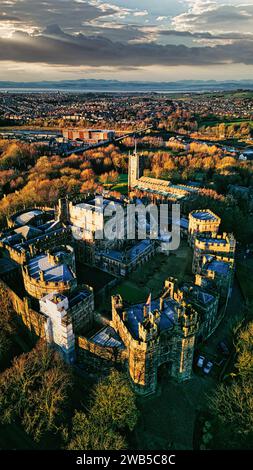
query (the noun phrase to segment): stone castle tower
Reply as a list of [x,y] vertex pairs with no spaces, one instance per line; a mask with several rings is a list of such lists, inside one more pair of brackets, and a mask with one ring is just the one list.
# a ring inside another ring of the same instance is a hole
[[135,145],[135,149],[132,155],[129,155],[128,172],[128,185],[129,189],[130,189],[135,186],[139,178],[143,175],[144,163],[143,157],[138,155],[137,150],[136,143]]
[[63,198],[60,198],[58,202],[57,212],[58,218],[63,224],[65,224],[69,222],[69,202],[67,197]]
[[133,388],[138,394],[147,395],[154,393],[157,389],[158,371],[161,366],[166,368],[168,376],[178,381],[183,381],[191,378],[195,339],[199,327],[198,320],[198,314],[192,307],[184,302],[180,303],[176,303],[174,325],[170,328],[164,331],[160,327],[160,322],[164,321],[165,298],[169,292],[165,292],[159,300],[158,307],[149,311],[145,305],[143,307],[143,315],[138,324],[138,330],[134,337],[129,328],[129,312],[124,305],[123,299],[118,295],[112,297],[112,325],[124,343],[128,360],[128,369],[129,375]]

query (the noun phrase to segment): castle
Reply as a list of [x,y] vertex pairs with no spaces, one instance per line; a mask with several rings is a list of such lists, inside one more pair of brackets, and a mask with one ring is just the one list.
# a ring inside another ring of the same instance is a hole
[[[102,210],[95,208],[93,195],[83,202],[75,203],[64,199],[60,200],[57,208],[31,208],[19,212],[8,219],[8,228],[0,234],[0,278],[12,301],[14,309],[29,329],[59,350],[67,362],[94,368],[100,372],[116,365],[127,370],[132,385],[137,394],[146,395],[156,392],[160,368],[165,369],[168,376],[179,381],[189,380],[191,376],[195,345],[212,334],[223,316],[232,289],[234,270],[235,240],[231,234],[219,234],[221,219],[209,210],[193,211],[189,216],[188,241],[193,251],[193,282],[179,282],[168,275],[161,296],[153,299],[151,294],[145,302],[129,306],[120,295],[112,295],[111,318],[104,318],[95,309],[93,288],[80,282],[76,263],[84,263],[87,270],[93,265],[102,270],[113,273],[116,284],[121,276],[128,276],[133,269],[149,260],[155,253],[159,244],[151,240],[133,241],[125,247],[123,240],[96,240],[95,232],[102,220]],[[134,189],[133,182],[140,182],[138,157],[134,155],[130,160],[129,186]],[[123,204],[119,201],[106,199],[103,204]],[[172,188],[167,193],[170,197]]]
[[171,183],[170,181],[143,176],[144,170],[144,164],[145,158],[143,155],[139,155],[136,150],[133,154],[129,156],[128,185],[130,198],[136,197],[141,199],[145,198],[150,201],[156,203],[163,202],[172,203],[178,203],[182,206],[187,199],[192,195],[198,193],[199,189],[198,187],[194,186],[178,184],[176,185]]
[[43,338],[58,349],[68,363],[73,363],[76,357],[75,344],[75,333],[81,328],[90,328],[93,322],[94,302],[93,289],[89,286],[78,283],[76,272],[76,261],[71,228],[63,225],[56,215],[54,210],[45,208],[34,208],[18,212],[7,220],[8,228],[1,234],[0,243],[1,252],[0,265],[0,277],[12,301],[14,309],[22,319],[26,326],[38,336]]

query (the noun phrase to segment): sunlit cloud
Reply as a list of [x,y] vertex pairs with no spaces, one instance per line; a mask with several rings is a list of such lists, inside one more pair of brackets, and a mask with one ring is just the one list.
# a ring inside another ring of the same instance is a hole
[[[143,0],[139,3],[134,0],[2,0],[0,18],[0,46],[1,76],[5,73],[4,69],[8,60],[16,65],[18,73],[34,76],[43,70],[43,75],[54,76],[54,69],[57,75],[94,74],[106,76],[114,72],[120,76],[124,73],[129,77],[132,71],[132,76],[145,78],[147,70],[156,69],[161,77],[175,69],[180,70],[184,67],[202,75],[202,71],[209,78],[211,73],[218,75],[218,69],[234,70],[234,74],[242,74],[242,69],[252,70],[253,54],[253,0],[185,0]],[[15,70],[14,66],[9,71],[12,75]],[[23,63],[27,68],[25,73]]]

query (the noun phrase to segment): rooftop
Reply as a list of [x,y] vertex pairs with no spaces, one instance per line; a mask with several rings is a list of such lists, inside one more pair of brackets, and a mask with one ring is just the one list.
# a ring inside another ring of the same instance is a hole
[[40,235],[42,234],[42,232],[41,230],[27,225],[23,225],[23,226],[17,228],[13,231],[17,234],[19,234],[26,240],[35,238]]
[[202,235],[197,237],[197,240],[203,242],[207,245],[211,245],[215,244],[222,245],[226,245],[228,242],[226,238],[222,238],[218,237],[212,238],[206,237]]
[[214,301],[215,299],[215,297],[211,294],[207,292],[202,290],[203,289],[198,286],[194,286],[196,285],[190,287],[186,286],[183,286],[182,289],[185,292],[189,295],[189,297],[198,302],[205,305]]
[[[28,269],[30,276],[37,280],[41,279],[40,278],[40,271],[44,272],[44,277],[45,281],[52,282],[65,282],[70,281],[74,279],[74,277],[69,267],[65,263],[61,263],[57,264],[50,260],[47,254],[43,254],[32,259],[28,263]],[[61,254],[61,252],[55,254],[56,256]]]
[[118,335],[112,327],[108,326],[106,326],[106,327],[102,329],[91,338],[92,342],[93,342],[101,346],[108,347],[116,348],[120,349],[124,349],[125,347],[123,343]]
[[27,212],[25,212],[19,215],[15,218],[15,222],[20,225],[26,225],[35,217],[39,215],[43,214],[43,211],[39,209],[34,209]]
[[133,261],[148,248],[151,246],[152,242],[148,239],[146,240],[142,240],[140,241],[135,245],[131,248],[126,251],[126,252],[118,250],[108,250],[108,252],[103,252],[101,253],[104,257],[109,258],[116,261],[123,261],[124,257],[126,257],[126,263]]
[[84,288],[73,295],[69,297],[69,304],[70,308],[73,307],[83,300],[87,298],[90,294],[91,296],[91,291],[87,289]]
[[[74,207],[77,207],[81,209],[88,209],[95,208],[96,206],[96,201],[97,203],[97,208],[101,208],[101,207],[105,208],[106,207],[110,204],[112,207],[115,206],[121,205],[123,204],[119,202],[121,201],[115,201],[114,199],[106,198],[101,199],[101,196],[93,198],[92,198],[88,200],[85,202],[81,202],[74,205]],[[100,199],[103,203],[103,206],[100,205]]]
[[169,185],[167,189],[168,190],[164,189],[163,190],[159,187],[154,187],[150,188],[147,184],[138,184],[138,183],[134,186],[134,190],[135,189],[148,192],[149,193],[158,194],[162,196],[165,196],[172,199],[178,200],[184,198],[186,195],[186,193],[176,193],[173,189],[172,187],[172,190],[169,190]]
[[[159,327],[161,331],[166,330],[172,328],[177,316],[176,310],[177,302],[169,298],[164,300],[164,307],[161,313],[160,322]],[[128,317],[127,323],[130,331],[135,339],[139,339],[139,323],[142,323],[144,316],[143,311],[145,304],[143,303],[141,304],[137,304],[127,309]],[[160,310],[160,300],[158,299],[151,302],[151,311]]]
[[212,212],[208,210],[202,210],[204,211],[198,210],[200,211],[195,211],[191,212],[191,216],[196,219],[204,221],[218,221],[220,220],[218,216],[217,216]]
[[223,261],[219,260],[212,260],[211,262],[207,262],[204,267],[205,268],[211,271],[213,271],[217,273],[218,274],[225,276],[229,273],[230,269],[230,263],[228,262]]

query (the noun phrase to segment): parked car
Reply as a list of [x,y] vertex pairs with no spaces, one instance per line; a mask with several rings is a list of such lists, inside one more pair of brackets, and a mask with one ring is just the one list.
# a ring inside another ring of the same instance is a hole
[[200,368],[202,368],[204,364],[205,359],[203,355],[202,357],[201,354],[198,358],[197,362],[197,366]]
[[203,370],[205,374],[209,374],[211,371],[213,367],[213,363],[210,361],[208,361],[205,365],[203,369]]
[[224,341],[221,341],[218,346],[219,346],[220,351],[225,355],[229,355],[229,349],[227,345]]

